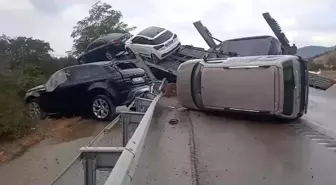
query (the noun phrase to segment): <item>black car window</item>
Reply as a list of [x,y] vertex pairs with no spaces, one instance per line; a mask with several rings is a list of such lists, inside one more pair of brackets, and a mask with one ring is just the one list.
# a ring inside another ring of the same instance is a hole
[[165,42],[173,36],[173,33],[167,30],[167,31],[162,34],[153,40],[153,43],[156,45],[161,44]]
[[88,66],[83,66],[75,68],[74,67],[71,71],[71,81],[77,81],[86,80],[92,78],[92,79],[97,77],[99,76],[107,73],[107,71],[103,66],[97,65],[86,65]]
[[61,84],[67,81],[69,74],[70,73],[68,73],[64,70],[60,70],[56,72],[55,72],[46,83],[45,86],[47,92],[50,92],[54,90]]
[[134,42],[134,38],[132,42],[138,44],[145,44],[150,45],[153,43],[151,41],[143,37],[137,37],[137,38]]
[[102,40],[98,40],[92,43],[88,46],[87,51],[90,50],[91,50],[100,46],[104,45],[106,42]]

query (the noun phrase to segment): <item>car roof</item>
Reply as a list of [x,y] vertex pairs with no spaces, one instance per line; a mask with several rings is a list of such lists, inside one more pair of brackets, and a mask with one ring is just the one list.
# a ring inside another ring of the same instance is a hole
[[100,66],[104,66],[108,65],[112,63],[111,61],[98,61],[100,62],[96,62],[81,64],[75,65],[66,67],[61,70],[66,69],[76,68],[84,66],[95,66],[99,65]]
[[91,44],[99,40],[109,41],[111,42],[117,39],[118,39],[126,34],[127,33],[109,33],[109,34],[101,36],[90,43]]
[[150,27],[149,27],[143,30],[139,33],[137,34],[140,36],[144,36],[149,38],[153,38],[159,34],[166,30],[166,29],[160,27],[152,26]]

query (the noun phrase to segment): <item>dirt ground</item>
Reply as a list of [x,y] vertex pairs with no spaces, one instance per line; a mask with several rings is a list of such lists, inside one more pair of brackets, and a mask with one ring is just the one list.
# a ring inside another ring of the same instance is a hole
[[321,76],[322,76],[332,79],[336,80],[336,71],[321,71]]
[[68,119],[50,119],[42,120],[37,124],[36,128],[32,128],[32,133],[25,137],[14,141],[10,141],[0,142],[0,164],[4,163],[11,160],[18,156],[22,155],[28,148],[34,145],[47,138],[50,138],[54,144],[71,141],[80,138],[91,136],[93,132],[97,132],[96,127],[102,128],[107,124],[97,123],[97,121],[84,119],[80,117],[75,117]]

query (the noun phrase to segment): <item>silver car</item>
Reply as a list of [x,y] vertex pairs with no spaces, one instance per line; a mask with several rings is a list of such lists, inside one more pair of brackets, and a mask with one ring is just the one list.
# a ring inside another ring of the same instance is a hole
[[300,117],[307,112],[307,106],[309,89],[308,84],[308,72],[306,63],[300,58],[296,56],[286,55],[234,57],[232,58],[207,60],[199,59],[191,60],[181,64],[178,69],[177,76],[177,96],[182,105],[188,108],[202,110],[215,110],[234,111],[251,112],[257,114],[263,114],[274,115],[282,118],[295,119]]

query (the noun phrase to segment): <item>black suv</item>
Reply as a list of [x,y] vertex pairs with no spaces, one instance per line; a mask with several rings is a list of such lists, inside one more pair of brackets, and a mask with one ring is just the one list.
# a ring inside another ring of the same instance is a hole
[[79,56],[78,56],[77,60],[79,64],[95,62],[100,61],[112,60],[114,58],[118,58],[118,56],[124,56],[121,54],[125,53],[125,41],[131,37],[133,35],[126,33],[111,33],[106,35],[105,35],[98,38],[89,44],[89,45],[85,51]]
[[38,86],[27,91],[25,98],[25,101],[28,105],[29,111],[31,115],[40,117],[49,113],[58,113],[66,115],[80,113],[91,113],[97,120],[111,120],[115,114],[116,106],[128,105],[132,102],[134,98],[148,91],[149,91],[149,84],[144,70],[139,68],[127,69],[122,69],[110,62],[99,62],[87,64],[77,65],[61,69],[53,74],[47,82],[43,85]]

